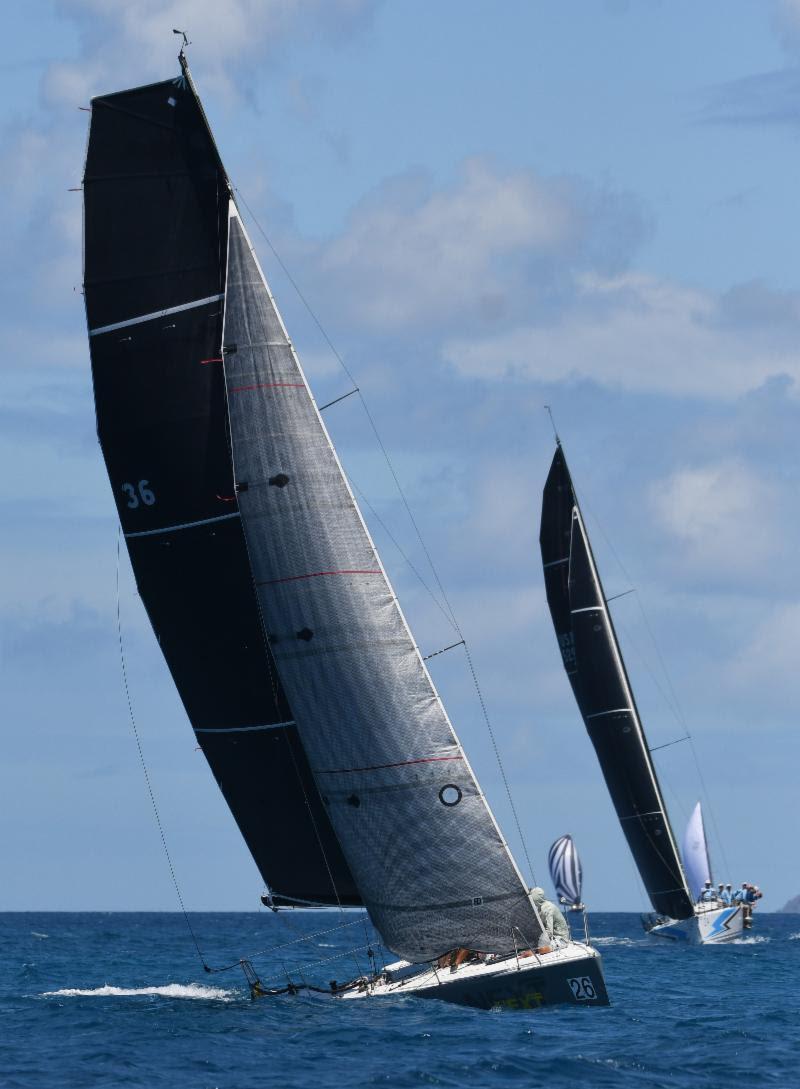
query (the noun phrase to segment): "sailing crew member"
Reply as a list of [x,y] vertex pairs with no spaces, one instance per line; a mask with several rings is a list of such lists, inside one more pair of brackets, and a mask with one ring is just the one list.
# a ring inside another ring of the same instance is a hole
[[756,885],[750,884],[748,886],[745,899],[747,903],[751,904],[755,903],[758,899],[762,898],[763,894]]
[[707,903],[715,901],[717,897],[710,880],[706,880],[703,889],[702,889],[698,898],[698,902],[703,903]]
[[716,900],[724,905],[726,904],[725,897],[725,888],[723,883],[719,883],[716,895]]
[[721,892],[719,896],[724,906],[730,906],[733,901],[733,895],[731,882],[724,887],[720,885]]
[[570,933],[565,917],[557,906],[545,897],[544,890],[538,886],[530,889],[529,897],[543,925],[544,929],[539,938],[539,948],[558,946],[565,942],[569,941]]
[[746,896],[748,884],[744,881],[738,889],[734,892],[732,897],[733,903],[742,903],[746,902]]

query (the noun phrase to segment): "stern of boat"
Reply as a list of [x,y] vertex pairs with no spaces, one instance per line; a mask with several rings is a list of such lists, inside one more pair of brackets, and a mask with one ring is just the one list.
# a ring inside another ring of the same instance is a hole
[[579,942],[572,942],[549,953],[498,958],[477,962],[465,962],[454,970],[431,967],[400,979],[384,978],[361,990],[342,994],[342,998],[405,996],[437,999],[480,1009],[500,1009],[531,1010],[551,1005],[606,1006],[610,1004],[604,978],[600,954],[592,947]]

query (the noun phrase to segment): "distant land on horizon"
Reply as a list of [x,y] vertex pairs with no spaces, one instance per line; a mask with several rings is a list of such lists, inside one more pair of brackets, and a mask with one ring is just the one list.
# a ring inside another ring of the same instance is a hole
[[781,910],[781,913],[800,913],[800,893],[790,899]]

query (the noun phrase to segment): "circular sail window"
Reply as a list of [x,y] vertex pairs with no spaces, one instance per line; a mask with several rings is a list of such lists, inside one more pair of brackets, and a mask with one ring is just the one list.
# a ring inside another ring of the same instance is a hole
[[457,805],[461,800],[463,795],[461,789],[457,786],[453,784],[447,784],[440,789],[438,797],[444,806],[451,807]]

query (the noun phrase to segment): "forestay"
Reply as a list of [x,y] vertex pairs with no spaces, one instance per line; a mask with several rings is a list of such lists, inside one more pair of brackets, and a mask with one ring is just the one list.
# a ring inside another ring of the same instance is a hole
[[220,354],[227,237],[228,182],[196,98],[185,77],[94,98],[85,171],[85,297],[99,438],[141,598],[202,749],[261,872],[279,900],[358,904],[359,897],[321,802],[264,637],[233,484],[227,429],[226,397]]
[[250,559],[275,661],[330,819],[372,919],[388,947],[411,962],[427,959],[459,945],[485,951],[513,950],[515,926],[532,942],[540,932],[525,886],[452,729],[378,558],[237,214],[231,202],[224,347],[232,445],[239,501]]
[[687,877],[688,886],[693,895],[697,897],[707,881],[711,881],[711,869],[702,813],[701,803],[698,801],[692,812],[686,828],[683,843],[683,861]]
[[693,915],[693,905],[614,629],[561,446],[557,447],[544,490],[540,541],[548,602],[564,665],[583,719],[596,751],[615,809],[643,882],[655,911],[677,919]]
[[581,903],[582,893],[582,869],[576,848],[571,835],[565,834],[553,843],[548,854],[548,865],[553,883],[560,898],[569,905],[577,905]]

